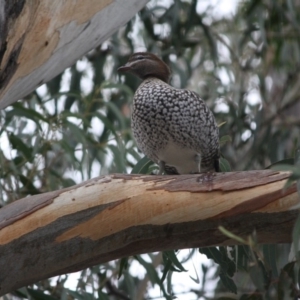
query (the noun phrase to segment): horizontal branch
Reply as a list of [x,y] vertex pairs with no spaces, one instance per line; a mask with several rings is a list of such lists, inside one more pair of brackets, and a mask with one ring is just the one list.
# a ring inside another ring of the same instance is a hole
[[214,174],[170,176],[154,176],[113,174],[96,178],[66,189],[24,198],[4,207],[0,211],[0,291],[1,295],[20,287],[56,275],[79,270],[97,264],[130,255],[161,250],[235,244],[236,242],[223,235],[218,229],[220,225],[240,236],[245,237],[255,229],[260,243],[281,243],[290,242],[293,225],[298,213],[299,201],[295,184],[283,191],[282,189],[290,173],[267,170],[263,171],[238,172]]

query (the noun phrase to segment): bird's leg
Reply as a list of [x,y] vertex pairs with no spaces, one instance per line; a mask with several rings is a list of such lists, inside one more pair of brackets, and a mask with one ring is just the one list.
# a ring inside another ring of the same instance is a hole
[[215,172],[221,172],[220,167],[219,157],[217,158],[215,158],[214,162],[214,166]]
[[201,173],[201,155],[199,154],[196,155],[196,160],[199,164],[198,167],[200,175],[197,179],[198,182],[200,183],[205,182],[209,182],[213,181],[213,177],[215,176],[215,173],[211,171],[202,171]]
[[162,175],[164,173],[165,169],[165,162],[163,161],[159,161],[159,170],[158,175]]
[[201,173],[201,153],[200,155],[199,153],[195,155],[195,160],[197,164],[198,168],[198,173]]

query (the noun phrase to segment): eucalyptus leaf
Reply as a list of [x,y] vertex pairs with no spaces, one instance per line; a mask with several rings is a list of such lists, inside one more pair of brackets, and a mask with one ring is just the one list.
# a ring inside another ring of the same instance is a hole
[[264,259],[267,265],[272,271],[272,276],[276,279],[279,275],[277,264],[277,249],[276,245],[267,244],[262,246],[263,248]]
[[[288,159],[284,159],[276,162],[272,164],[267,167],[266,168],[266,169],[270,169],[276,166],[278,166],[278,168],[281,168],[281,165],[287,166],[288,165],[293,165],[294,163],[294,158],[286,158]],[[283,168],[282,170],[284,170]]]
[[45,293],[44,291],[38,290],[27,288],[27,291],[32,298],[32,299],[37,300],[57,300],[59,299],[52,296]]
[[[299,168],[297,169],[300,169],[300,146],[296,149],[295,158],[295,166]],[[298,177],[297,182],[297,187],[299,198],[300,200],[300,175],[299,178],[297,174],[296,176]]]
[[293,229],[292,236],[294,251],[296,258],[298,259],[300,258],[299,254],[300,248],[300,215],[299,215],[296,221]]
[[142,257],[142,256],[139,255],[135,257],[140,264],[144,267],[147,272],[148,275],[153,286],[156,284],[158,284],[162,287],[161,282],[159,278],[159,276],[157,272],[151,263],[146,262]]
[[186,272],[188,270],[185,270],[181,263],[179,261],[175,253],[175,251],[164,251],[163,254],[164,255],[169,259],[176,268],[177,268],[179,269],[175,271],[183,272],[182,271]]
[[227,143],[232,141],[231,137],[228,135],[224,135],[226,136],[222,136],[219,141],[220,145],[221,146],[225,145]]
[[233,280],[225,274],[221,273],[220,275],[220,279],[225,288],[232,292],[233,293],[237,294],[237,287]]
[[27,161],[32,161],[33,157],[33,148],[27,145],[18,137],[12,133],[10,133],[9,136],[9,140],[13,148],[14,149],[23,154]]
[[145,156],[140,160],[139,160],[137,164],[134,167],[131,172],[131,174],[148,174],[149,167],[154,164],[147,156]]
[[124,257],[126,258],[122,258],[120,261],[120,264],[118,276],[118,278],[119,280],[122,275],[125,269],[126,270],[128,267],[128,257]]
[[219,265],[221,269],[221,272],[225,275],[231,277],[234,275],[236,269],[235,264],[228,256],[225,249],[222,247],[220,247],[220,251],[218,248],[214,247],[210,247],[206,248],[199,248],[199,252],[206,255],[208,259],[212,259],[215,263]]
[[230,172],[231,170],[231,168],[229,162],[224,158],[222,156],[219,160],[219,163],[221,172]]

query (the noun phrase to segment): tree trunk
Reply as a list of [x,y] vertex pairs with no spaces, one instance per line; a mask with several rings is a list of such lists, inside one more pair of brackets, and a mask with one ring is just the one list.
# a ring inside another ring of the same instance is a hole
[[236,244],[237,242],[223,235],[218,229],[220,225],[237,235],[244,237],[256,230],[259,243],[283,243],[290,242],[293,225],[298,213],[299,200],[295,184],[284,190],[282,189],[290,173],[265,170],[261,171],[238,172],[214,174],[171,176],[154,176],[114,174],[100,177],[66,189],[24,198],[4,207],[0,211],[0,294],[4,294],[22,286],[56,275],[79,270],[97,264],[123,257],[146,252],[207,246]]
[[9,105],[30,93],[40,85],[48,81],[76,62],[82,56],[103,42],[119,28],[128,22],[149,0],[128,0],[124,1],[110,0],[92,0],[84,1],[62,0],[0,0],[0,109]]

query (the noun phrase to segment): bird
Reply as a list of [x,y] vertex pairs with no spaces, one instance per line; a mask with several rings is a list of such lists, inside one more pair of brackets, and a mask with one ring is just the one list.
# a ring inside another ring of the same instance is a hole
[[159,174],[193,174],[219,171],[219,159],[220,155],[219,136],[219,129],[214,116],[212,112],[196,92],[185,89],[179,89],[172,86],[169,83],[171,75],[171,71],[167,64],[160,59],[157,55],[149,52],[136,52],[130,56],[126,64],[118,68],[118,72],[128,72],[136,76],[142,80],[134,95],[131,112],[131,126],[134,138],[139,149],[151,160],[159,166]]

